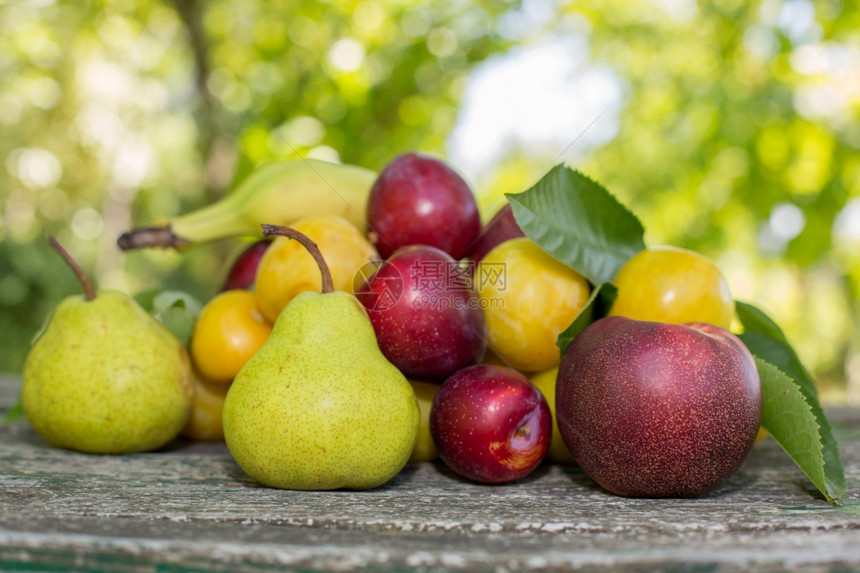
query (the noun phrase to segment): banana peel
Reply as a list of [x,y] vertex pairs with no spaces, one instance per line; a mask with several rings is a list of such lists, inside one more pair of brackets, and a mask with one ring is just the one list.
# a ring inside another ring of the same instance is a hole
[[221,200],[202,208],[157,224],[136,228],[122,234],[117,242],[122,251],[146,247],[156,247],[182,249],[190,245],[238,235],[261,235],[261,223],[289,225],[295,221],[310,216],[329,214],[342,216],[358,227],[363,233],[367,231],[366,209],[369,193],[378,173],[355,165],[339,164],[313,159],[294,159],[264,164]]

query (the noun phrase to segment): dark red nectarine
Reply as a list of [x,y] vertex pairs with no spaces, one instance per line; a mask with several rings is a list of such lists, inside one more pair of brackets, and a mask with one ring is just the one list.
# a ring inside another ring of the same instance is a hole
[[753,445],[760,424],[762,403],[760,381],[753,357],[740,340],[724,329],[705,323],[672,324],[642,321],[610,316],[593,323],[574,339],[562,356],[556,388],[556,412],[560,434],[579,465],[603,488],[618,495],[638,497],[693,497],[717,488],[739,468]]

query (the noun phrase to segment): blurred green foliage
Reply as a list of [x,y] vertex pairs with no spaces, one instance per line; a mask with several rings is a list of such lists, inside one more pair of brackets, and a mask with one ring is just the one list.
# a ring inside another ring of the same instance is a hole
[[[78,291],[72,275],[47,247],[46,236],[54,232],[103,286],[134,293],[157,288],[185,290],[204,301],[215,292],[240,241],[224,241],[180,253],[156,251],[119,253],[113,242],[126,228],[196,208],[218,198],[262,160],[298,153],[379,168],[397,153],[413,149],[445,157],[447,137],[458,121],[464,93],[479,66],[549,36],[578,35],[592,61],[613,69],[625,95],[616,119],[618,130],[609,142],[578,154],[577,164],[627,203],[644,220],[649,244],[670,243],[696,249],[718,260],[737,296],[761,304],[780,322],[823,387],[837,399],[860,400],[860,334],[857,327],[860,263],[860,85],[860,7],[843,1],[772,0],[695,2],[688,0],[611,0],[570,3],[443,0],[421,6],[390,0],[347,2],[271,0],[92,1],[0,0],[0,265],[0,371],[19,371],[30,341],[60,298]],[[476,185],[486,215],[502,193],[524,190],[563,150],[540,153],[513,146]],[[532,17],[550,8],[550,17]]]
[[[626,78],[629,96],[617,138],[590,157],[585,169],[623,197],[647,224],[649,243],[666,242],[699,250],[717,259],[738,298],[756,301],[778,318],[808,365],[813,367],[824,390],[840,396],[848,375],[852,377],[849,398],[860,404],[860,305],[860,216],[849,217],[848,203],[860,215],[860,10],[857,2],[700,2],[696,15],[649,15],[643,4],[608,0],[588,15],[592,24],[594,57],[608,62]],[[618,170],[619,165],[637,166],[633,177],[628,169]]]

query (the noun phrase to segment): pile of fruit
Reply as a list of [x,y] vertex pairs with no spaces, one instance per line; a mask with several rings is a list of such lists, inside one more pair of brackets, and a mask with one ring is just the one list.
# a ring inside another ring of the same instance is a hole
[[[53,445],[97,454],[156,450],[179,435],[198,440],[224,440],[241,469],[266,486],[293,489],[372,488],[391,480],[408,462],[440,459],[463,477],[482,483],[506,483],[526,476],[542,462],[577,463],[603,488],[619,495],[657,497],[696,496],[720,486],[743,463],[763,424],[829,500],[844,496],[844,470],[809,377],[777,326],[758,310],[733,300],[727,282],[713,262],[696,253],[673,247],[644,248],[642,224],[606,191],[574,170],[557,166],[532,188],[515,196],[482,228],[474,195],[464,180],[442,160],[411,153],[394,158],[379,175],[357,167],[302,160],[265,164],[223,201],[160,226],[132,230],[117,241],[124,250],[154,245],[178,247],[231,235],[266,235],[238,256],[221,291],[200,310],[187,348],[125,294],[94,290],[84,274],[58,244],[54,244],[80,276],[86,295],[64,300],[29,355],[23,373],[22,407],[35,429]],[[791,441],[799,435],[817,443],[819,457],[800,459],[809,449]],[[737,317],[745,330],[738,336],[728,331]]]

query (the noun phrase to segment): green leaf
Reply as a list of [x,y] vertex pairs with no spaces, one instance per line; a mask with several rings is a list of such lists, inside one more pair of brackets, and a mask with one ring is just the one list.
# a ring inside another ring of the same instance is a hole
[[11,409],[7,411],[3,418],[3,423],[7,424],[15,422],[24,418],[25,414],[22,401],[20,394],[15,404]]
[[557,345],[562,355],[573,339],[577,336],[591,323],[607,315],[612,304],[617,296],[617,288],[610,283],[600,283],[592,292],[586,304],[568,328],[560,334],[557,339]]
[[557,165],[530,189],[518,194],[507,194],[515,218],[524,233],[555,259],[577,271],[595,285],[611,281],[622,265],[633,255],[644,248],[644,227],[634,215],[603,187],[579,172],[563,165]]
[[788,346],[788,341],[779,326],[762,311],[753,305],[739,301],[735,302],[737,315],[744,326],[745,332],[756,332]]
[[822,442],[819,433],[820,428],[810,406],[804,397],[799,386],[787,375],[772,364],[761,358],[755,358],[762,386],[762,425],[830,502],[835,503],[835,496],[828,489],[825,477],[825,467]]
[[172,290],[160,291],[156,290],[142,292],[135,296],[135,300],[174,334],[186,347],[191,336],[195,322],[201,311],[201,305],[197,299],[184,291]]
[[185,309],[192,317],[196,318],[200,314],[201,308],[201,304],[191,295],[183,291],[165,290],[156,295],[153,300],[153,312],[157,313],[161,313],[173,308]]
[[143,309],[150,313],[153,313],[154,301],[155,297],[161,292],[161,289],[155,289],[138,292],[132,297]]
[[800,392],[816,420],[823,449],[824,470],[826,494],[829,500],[845,496],[845,473],[834,434],[820,404],[814,381],[783,333],[777,324],[758,308],[736,300],[736,312],[744,328],[744,333],[738,335],[753,355],[774,365],[787,375],[798,387]]
[[167,329],[171,331],[182,344],[187,347],[194,329],[195,319],[193,315],[186,309],[173,306],[161,312],[154,315]]

